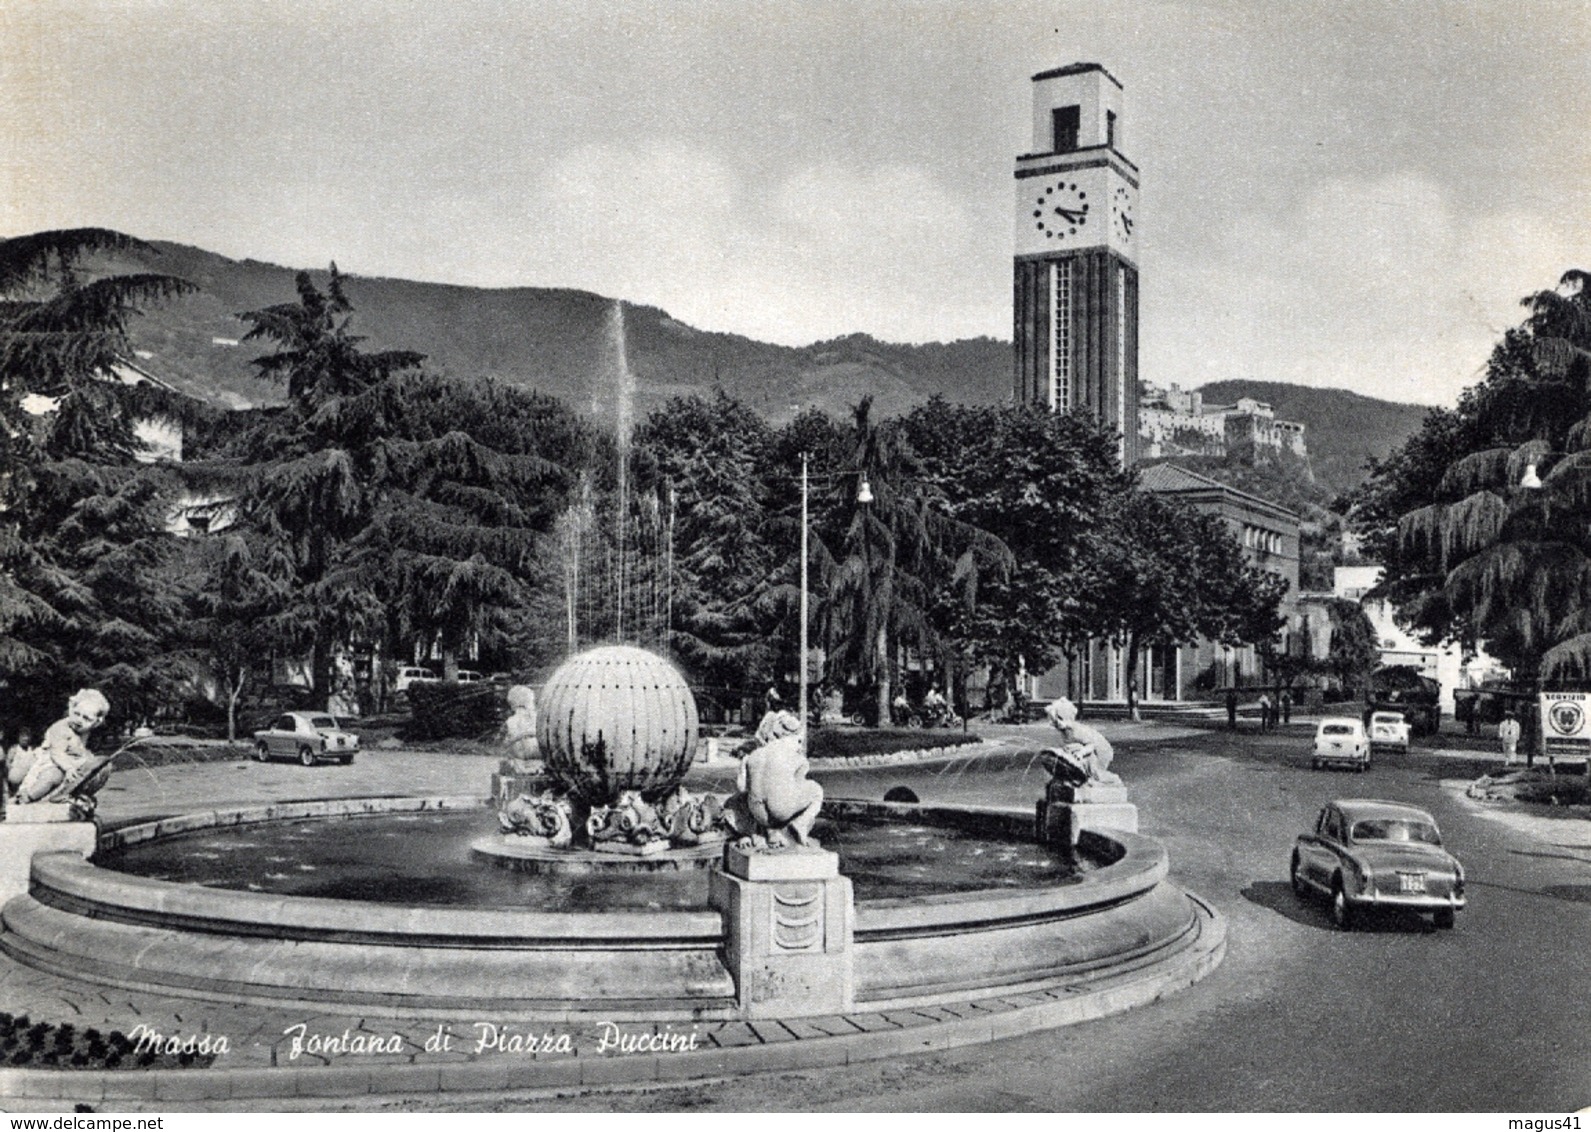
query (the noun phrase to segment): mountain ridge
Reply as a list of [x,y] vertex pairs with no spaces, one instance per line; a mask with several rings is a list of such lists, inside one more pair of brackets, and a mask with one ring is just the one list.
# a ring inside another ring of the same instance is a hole
[[[898,415],[936,395],[973,406],[1005,404],[1011,396],[1011,343],[987,337],[921,344],[886,343],[859,331],[799,347],[765,343],[731,333],[694,328],[653,305],[623,303],[626,355],[634,380],[637,417],[675,396],[723,389],[779,425],[809,407],[843,417],[862,396],[871,394],[878,416]],[[616,300],[580,289],[518,286],[487,288],[378,276],[344,276],[353,311],[351,327],[370,349],[415,349],[437,372],[493,378],[560,397],[579,410],[609,421],[617,415],[618,382],[610,319]],[[250,361],[269,349],[243,340],[249,326],[237,314],[294,301],[297,269],[250,258],[237,260],[185,244],[152,240],[153,253],[133,252],[110,257],[100,266],[109,271],[156,271],[182,276],[201,290],[149,310],[130,327],[141,365],[191,396],[231,408],[280,404],[286,392],[258,375]],[[1232,402],[1245,395],[1271,404],[1280,418],[1303,421],[1315,476],[1334,494],[1358,484],[1368,459],[1384,457],[1418,427],[1428,409],[1335,389],[1230,379],[1201,386],[1206,402]],[[327,269],[306,269],[317,285],[325,286]]]

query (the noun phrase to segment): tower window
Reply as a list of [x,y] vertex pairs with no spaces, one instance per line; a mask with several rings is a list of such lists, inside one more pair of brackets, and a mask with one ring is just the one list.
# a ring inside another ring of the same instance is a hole
[[1116,114],[1112,111],[1106,111],[1107,134],[1106,141],[1107,146],[1114,148],[1116,141]]
[[1071,260],[1050,263],[1050,338],[1048,364],[1049,406],[1053,411],[1070,412],[1073,403],[1071,354],[1072,348],[1071,327],[1072,315]]
[[1075,105],[1052,109],[1053,148],[1056,153],[1070,152],[1077,149],[1080,124],[1080,107]]

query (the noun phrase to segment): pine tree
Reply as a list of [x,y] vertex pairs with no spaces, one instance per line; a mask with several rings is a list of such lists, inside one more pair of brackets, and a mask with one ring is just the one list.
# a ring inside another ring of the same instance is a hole
[[[260,371],[286,381],[290,404],[231,445],[231,455],[253,466],[242,514],[292,580],[286,602],[267,622],[281,648],[309,651],[317,699],[328,694],[334,650],[359,642],[384,642],[388,650],[440,646],[447,677],[455,675],[460,654],[472,645],[517,654],[521,661],[546,650],[548,616],[534,614],[536,590],[546,588],[549,558],[540,542],[562,507],[574,477],[566,469],[585,460],[593,443],[589,431],[553,400],[493,382],[433,375],[420,369],[421,355],[407,351],[365,352],[349,326],[353,312],[334,264],[324,294],[306,274],[298,278],[299,301],[240,316],[254,324],[247,337],[273,342],[278,350],[257,360]],[[527,634],[543,644],[526,646]]]
[[644,474],[637,479],[652,493],[667,530],[664,550],[666,645],[688,665],[696,679],[735,704],[745,701],[776,674],[781,644],[793,639],[780,629],[795,608],[796,595],[785,570],[799,535],[771,506],[768,477],[774,433],[757,414],[720,390],[713,398],[676,398],[649,416],[634,438]]
[[1396,521],[1395,537],[1382,536],[1390,554],[1385,589],[1398,605],[1399,618],[1431,640],[1454,639],[1483,645],[1525,681],[1581,679],[1591,672],[1591,419],[1591,273],[1570,270],[1556,289],[1539,292],[1522,300],[1530,312],[1522,326],[1508,332],[1494,350],[1483,382],[1465,392],[1455,413],[1432,413],[1421,432],[1375,472],[1359,499],[1359,522]]
[[183,580],[165,524],[175,485],[167,471],[140,464],[135,422],[155,416],[183,418],[194,411],[157,385],[125,381],[129,323],[143,303],[167,299],[193,289],[183,280],[160,274],[110,275],[93,269],[97,257],[130,250],[153,255],[153,248],[122,234],[102,229],[73,229],[0,240],[0,673],[31,724],[52,719],[73,689],[89,683],[101,687],[113,702],[113,721],[142,714],[166,695],[181,673],[172,627],[181,614]]

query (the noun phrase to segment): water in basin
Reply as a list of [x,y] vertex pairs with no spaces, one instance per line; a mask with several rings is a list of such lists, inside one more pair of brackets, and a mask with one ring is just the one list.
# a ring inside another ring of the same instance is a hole
[[[471,856],[470,842],[496,828],[490,812],[448,811],[286,821],[202,831],[126,847],[95,858],[100,866],[157,880],[279,895],[306,896],[425,907],[529,907],[551,912],[695,909],[707,908],[706,870],[619,875],[536,875],[489,867]],[[953,829],[859,816],[820,820],[814,832],[825,847],[839,853],[841,871],[852,879],[858,901],[996,888],[1038,888],[1076,881],[1079,866],[1041,845]]]

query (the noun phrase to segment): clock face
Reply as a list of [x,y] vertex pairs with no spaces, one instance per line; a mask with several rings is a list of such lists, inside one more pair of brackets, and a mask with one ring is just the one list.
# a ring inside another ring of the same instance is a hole
[[1124,186],[1118,186],[1112,195],[1112,225],[1118,238],[1124,243],[1130,243],[1133,236],[1136,223],[1133,210],[1134,202],[1132,192]]
[[1086,228],[1091,208],[1087,192],[1076,183],[1060,180],[1046,187],[1035,198],[1032,214],[1037,232],[1047,240],[1064,241],[1076,236]]

